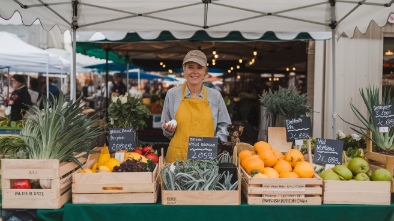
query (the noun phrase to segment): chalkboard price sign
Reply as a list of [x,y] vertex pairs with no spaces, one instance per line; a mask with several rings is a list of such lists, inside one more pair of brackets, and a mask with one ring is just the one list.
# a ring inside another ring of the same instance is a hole
[[216,158],[217,156],[218,142],[218,138],[206,137],[189,137],[188,155],[188,159],[197,160],[212,160]]
[[373,117],[374,125],[377,127],[383,127],[394,126],[394,106],[392,105],[380,105],[378,106],[373,106]]
[[309,117],[298,117],[300,118],[290,119],[286,119],[286,130],[287,142],[291,142],[295,140],[309,139],[312,138],[311,122]]
[[345,143],[341,140],[325,139],[317,138],[316,141],[316,145],[314,153],[314,158],[313,162],[319,164],[342,164],[342,160],[343,144]]
[[110,128],[109,131],[109,139],[108,137],[109,143],[109,148],[111,152],[115,152],[121,150],[128,150],[130,151],[134,149],[136,145],[135,142],[134,134],[134,130],[131,128]]

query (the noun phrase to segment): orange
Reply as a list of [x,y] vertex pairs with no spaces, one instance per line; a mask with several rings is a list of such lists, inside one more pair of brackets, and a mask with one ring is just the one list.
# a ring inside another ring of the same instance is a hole
[[284,157],[285,160],[290,163],[293,168],[294,168],[297,163],[300,162],[304,161],[304,157],[302,153],[299,150],[295,149],[289,149],[291,150],[287,151]]
[[238,155],[240,162],[241,162],[248,157],[253,155],[253,152],[249,150],[244,150],[242,151],[238,154]]
[[252,178],[267,178],[269,177],[265,174],[261,173],[259,173],[255,174]]
[[281,173],[280,173],[279,177],[282,178],[300,178],[297,173],[293,172],[289,172],[285,171]]
[[262,160],[258,159],[253,159],[255,160],[249,160],[245,165],[245,169],[248,174],[250,174],[254,171],[256,170],[260,172],[263,172],[264,170],[264,162]]
[[282,159],[284,157],[283,153],[278,150],[274,149],[273,150],[274,156],[275,154],[278,159]]
[[278,160],[278,158],[273,154],[272,154],[267,158],[263,160],[263,161],[266,167],[271,167],[275,166]]
[[269,167],[265,167],[264,169],[264,173],[262,173],[268,176],[268,178],[279,178],[279,173],[275,170],[274,169]]
[[294,169],[294,172],[297,173],[300,178],[312,178],[314,175],[314,169],[312,164],[306,161],[301,162],[297,163]]
[[248,157],[246,157],[241,163],[241,165],[244,169],[245,167],[245,165],[248,161],[256,159],[260,159],[258,155],[253,155]]
[[272,150],[272,148],[270,144],[264,141],[259,141],[255,143],[253,147],[254,147],[254,149],[258,154],[264,150]]
[[293,169],[290,163],[282,159],[279,159],[275,166],[273,167],[280,175],[283,172],[292,172]]

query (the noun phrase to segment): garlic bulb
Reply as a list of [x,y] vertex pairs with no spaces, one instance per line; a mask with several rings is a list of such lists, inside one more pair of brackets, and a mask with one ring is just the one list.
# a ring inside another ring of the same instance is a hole
[[51,179],[41,179],[40,178],[39,183],[42,189],[51,189]]

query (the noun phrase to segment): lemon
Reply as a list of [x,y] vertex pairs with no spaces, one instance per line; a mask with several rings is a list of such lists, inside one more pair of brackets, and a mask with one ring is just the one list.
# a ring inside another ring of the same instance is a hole
[[93,171],[92,170],[88,168],[85,168],[83,169],[84,173],[93,173]]
[[101,173],[111,172],[111,170],[106,166],[101,166],[98,168],[98,172]]

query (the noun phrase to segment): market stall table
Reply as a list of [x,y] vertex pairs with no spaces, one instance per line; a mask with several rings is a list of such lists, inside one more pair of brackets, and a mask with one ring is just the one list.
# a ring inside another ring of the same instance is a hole
[[386,206],[366,205],[320,205],[316,206],[308,205],[301,205],[293,206],[285,205],[281,206],[271,205],[266,206],[258,205],[247,205],[244,199],[241,205],[233,206],[166,206],[162,205],[160,200],[155,204],[74,204],[67,202],[60,210],[37,210],[39,219],[43,221],[73,221],[77,220],[91,221],[125,220],[144,221],[191,220],[189,221],[214,220],[241,221],[245,220],[252,221],[290,220],[297,221],[310,221],[341,220],[351,220],[366,221],[377,220],[382,221],[394,220],[394,204]]

